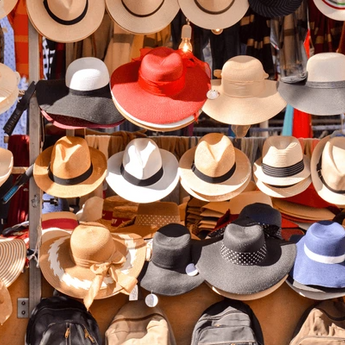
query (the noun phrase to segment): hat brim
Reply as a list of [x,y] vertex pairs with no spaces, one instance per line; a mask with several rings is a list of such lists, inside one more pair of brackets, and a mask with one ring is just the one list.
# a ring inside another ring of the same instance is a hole
[[0,19],[1,19],[7,16],[12,10],[15,6],[17,4],[18,0],[9,0],[1,2],[0,13]]
[[10,294],[5,284],[0,280],[0,325],[3,325],[5,322],[11,315],[13,311],[12,302]]
[[267,253],[265,258],[260,264],[249,266],[237,265],[227,261],[221,256],[221,250],[223,242],[223,238],[215,238],[215,239],[200,241],[200,245],[195,245],[193,255],[196,259],[196,266],[200,273],[208,283],[226,292],[236,294],[251,294],[260,292],[273,286],[283,279],[290,271],[293,265],[296,254],[296,244],[281,240],[270,238],[266,239]]
[[111,77],[111,90],[113,97],[123,110],[137,119],[137,121],[144,121],[160,125],[172,124],[188,119],[195,114],[199,112],[206,100],[206,94],[210,87],[210,81],[207,75],[203,69],[197,65],[187,68],[185,74],[185,85],[182,91],[176,95],[164,97],[150,93],[141,88],[138,83],[138,74],[141,63],[140,61],[135,61],[123,65],[117,68],[113,73]]
[[2,148],[0,148],[0,162],[1,160],[0,169],[0,186],[7,180],[11,173],[13,168],[13,153],[9,150]]
[[207,99],[202,109],[207,115],[216,120],[223,123],[237,125],[250,125],[260,123],[270,119],[276,115],[286,107],[286,102],[280,95],[277,90],[277,85],[276,81],[269,80],[265,80],[262,92],[254,97],[232,97],[222,93],[221,80],[219,79],[211,80],[211,88],[219,92],[218,98],[212,99]]
[[107,172],[107,161],[104,154],[100,151],[89,146],[91,162],[93,166],[93,171],[89,178],[77,185],[61,185],[51,180],[48,175],[48,166],[51,160],[53,145],[42,152],[36,159],[33,170],[33,176],[38,187],[47,193],[56,197],[65,198],[72,198],[86,195],[95,190],[103,181]]
[[103,1],[93,0],[88,0],[88,8],[86,14],[82,20],[74,24],[68,25],[59,24],[49,15],[44,6],[43,0],[27,0],[26,4],[28,16],[35,29],[43,36],[55,42],[68,43],[76,42],[86,38],[96,31],[101,24],[105,13],[105,4]]
[[306,80],[296,83],[291,83],[278,82],[278,91],[288,104],[301,111],[314,115],[326,116],[329,115],[337,115],[345,112],[345,88],[311,88],[306,85]]
[[[321,0],[313,0],[315,5],[321,13],[325,15],[327,17],[337,21],[345,21],[345,17],[344,8],[343,4],[338,8],[327,5],[327,3]],[[333,6],[337,6],[337,2],[333,2]]]
[[224,182],[216,183],[211,183],[204,181],[195,175],[191,168],[194,160],[195,152],[197,147],[195,146],[184,153],[181,157],[179,163],[179,174],[184,184],[194,191],[198,193],[210,196],[217,196],[230,193],[239,188],[249,180],[251,176],[251,167],[249,159],[243,152],[236,148],[234,148],[235,155],[236,169],[232,176]]
[[37,83],[36,88],[37,100],[40,108],[50,115],[54,121],[58,115],[59,123],[70,125],[70,120],[72,125],[72,126],[79,122],[86,125],[89,123],[102,127],[103,124],[106,127],[115,125],[124,121],[125,120],[116,108],[112,100],[110,89],[103,92],[103,94],[98,94],[92,97],[92,94],[84,95],[70,93],[68,88],[65,83],[65,79],[57,80],[42,80]]
[[259,0],[249,0],[250,7],[254,10],[253,11],[259,14],[264,17],[271,18],[279,17],[282,16],[286,16],[293,13],[294,12],[298,9],[302,2],[302,0],[284,1],[279,2],[279,6],[267,6],[264,4]]
[[[47,282],[57,290],[69,296],[81,299],[85,297],[89,290],[95,275],[89,268],[76,265],[70,253],[70,236],[63,235],[48,240],[42,243],[40,251],[39,263],[43,275]],[[126,261],[123,266],[118,270],[125,274],[137,278],[145,262],[146,248],[145,242],[140,236],[133,234],[112,234],[113,240],[118,248],[127,252],[126,257]],[[121,292],[122,288],[120,284],[109,277],[107,277],[103,280],[101,288],[94,299],[101,299],[109,297]]]
[[159,9],[150,15],[146,16],[137,16],[134,14],[129,12],[125,7],[123,1],[119,0],[106,0],[105,2],[107,10],[109,14],[116,23],[124,29],[132,33],[137,34],[150,34],[158,32],[162,30],[170,24],[173,20],[179,10],[179,5],[177,0],[167,0],[163,1]]
[[[208,12],[204,11],[197,5],[197,1],[183,0],[179,0],[179,4],[181,9],[183,13],[191,22],[200,27],[206,29],[222,29],[227,28],[232,26],[241,20],[249,8],[249,4],[248,0],[235,0],[232,4],[230,8],[223,12],[218,14],[213,14],[212,12]],[[219,9],[220,12],[223,9]]]
[[177,185],[179,181],[178,168],[178,162],[173,153],[163,149],[159,149],[161,154],[162,162],[163,174],[159,181],[149,186],[136,186],[127,181],[122,175],[120,170],[124,153],[124,150],[115,154],[108,159],[108,173],[106,177],[106,181],[111,189],[120,196],[130,201],[140,203],[147,203],[157,201],[162,199],[171,193]]

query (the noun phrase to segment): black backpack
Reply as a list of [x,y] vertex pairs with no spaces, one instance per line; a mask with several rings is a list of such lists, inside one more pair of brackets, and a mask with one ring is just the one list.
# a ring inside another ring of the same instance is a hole
[[220,345],[227,345],[231,344],[242,345],[263,345],[264,343],[261,327],[258,320],[250,307],[242,301],[229,299],[225,298],[225,299],[212,305],[205,310],[200,317],[194,327],[192,334],[192,338],[191,345],[197,345],[206,344],[211,345],[215,344]]
[[26,331],[25,345],[64,345],[68,344],[79,345],[102,345],[102,339],[100,335],[99,326],[94,318],[81,302],[66,296],[54,296],[41,300],[33,310],[29,319]]

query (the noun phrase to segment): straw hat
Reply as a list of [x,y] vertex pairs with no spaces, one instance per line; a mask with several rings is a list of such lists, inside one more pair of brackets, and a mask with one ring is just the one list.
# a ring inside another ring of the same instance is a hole
[[208,98],[202,108],[203,111],[212,118],[223,123],[235,125],[249,125],[259,123],[268,120],[276,115],[285,108],[286,103],[279,94],[277,90],[277,82],[272,80],[267,79],[268,75],[264,70],[261,61],[253,57],[245,55],[239,55],[228,60],[223,66],[221,75],[221,79],[213,79],[211,82],[211,90],[207,95]]
[[1,1],[0,6],[0,19],[1,19],[7,16],[13,9],[16,5],[18,1],[19,0],[3,0],[5,1]]
[[120,111],[124,111],[139,121],[159,125],[173,124],[176,128],[176,123],[188,119],[188,124],[192,115],[198,114],[206,99],[206,94],[210,87],[210,70],[208,64],[199,60],[189,52],[185,53],[181,50],[176,50],[166,47],[159,47],[151,49],[145,49],[141,51],[141,56],[132,62],[122,65],[115,70],[111,77],[111,91],[115,105]]
[[344,21],[345,19],[345,14],[343,10],[345,9],[345,5],[344,2],[340,1],[324,0],[313,0],[315,5],[321,13],[327,17],[337,21]]
[[179,10],[179,5],[177,0],[149,0],[151,1],[144,0],[140,1],[132,0],[105,0],[106,7],[109,14],[116,23],[129,32],[136,34],[149,34],[158,32],[162,30],[172,22]]
[[216,1],[200,0],[191,1],[187,0],[179,0],[179,4],[184,15],[192,22],[199,27],[212,30],[213,29],[223,29],[232,26],[242,19],[249,7],[248,0],[220,0]]
[[52,228],[60,228],[65,230],[72,231],[79,225],[78,220],[76,214],[72,212],[68,211],[58,211],[56,212],[52,212],[44,214],[41,215],[41,225],[42,231]]
[[[19,73],[14,71],[9,67],[2,63],[0,63],[0,114],[4,113],[14,105],[18,98],[19,92],[18,85],[20,81],[20,77]],[[1,4],[4,2],[2,0]],[[1,13],[1,7],[0,10]]]
[[313,55],[308,59],[306,67],[307,73],[307,77],[304,81],[297,83],[289,83],[279,82],[278,87],[278,91],[288,104],[297,109],[313,115],[337,115],[345,112],[345,58],[344,54],[332,52],[325,52]]
[[11,316],[13,310],[11,297],[7,288],[3,281],[0,278],[0,325],[3,325],[6,320]]
[[71,297],[84,299],[85,306],[89,308],[94,299],[100,299],[109,297],[121,292],[129,294],[137,283],[137,278],[144,264],[146,248],[144,240],[140,236],[133,234],[111,234],[107,228],[97,222],[83,222],[69,235],[61,232],[61,236],[42,242],[39,260],[42,273],[49,284],[59,291]]
[[103,20],[105,9],[105,5],[104,1],[92,0],[69,1],[63,0],[27,0],[26,5],[29,18],[32,24],[40,34],[55,42],[68,43],[76,42],[84,39],[89,36],[97,30]]
[[13,155],[11,151],[3,148],[0,148],[0,186],[4,183],[6,182],[12,171],[13,165]]
[[33,174],[35,181],[40,188],[47,193],[57,197],[70,198],[82,196],[90,193],[98,187],[104,180],[107,170],[107,163],[105,155],[99,150],[89,147],[85,139],[78,137],[64,136],[56,141],[54,145],[44,150],[36,159],[34,165]]
[[311,175],[313,184],[319,196],[330,203],[338,205],[345,205],[345,137],[341,136],[334,136],[336,137],[327,136],[318,142],[312,153],[311,164]]
[[109,186],[115,193],[128,200],[140,203],[147,203],[156,201],[165,197],[171,193],[177,185],[179,180],[178,169],[178,162],[174,154],[164,149],[160,149],[152,139],[146,138],[135,138],[127,144],[125,150],[115,154],[108,159],[108,173],[106,180]]
[[190,149],[185,152],[180,159],[179,164],[179,172],[182,184],[195,192],[206,196],[215,197],[231,193],[237,190],[249,182],[251,174],[251,166],[248,157],[241,151],[234,147],[230,139],[222,133],[209,133],[201,138],[197,146]]
[[249,0],[250,7],[257,13],[263,17],[272,18],[284,16],[291,14],[297,10],[301,5],[303,0]]

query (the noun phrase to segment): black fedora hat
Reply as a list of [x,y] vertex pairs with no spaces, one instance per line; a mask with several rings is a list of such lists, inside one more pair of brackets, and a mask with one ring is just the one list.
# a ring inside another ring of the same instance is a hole
[[298,9],[301,4],[303,0],[249,0],[250,7],[254,10],[253,11],[264,17],[273,18],[282,16],[286,16],[293,13]]

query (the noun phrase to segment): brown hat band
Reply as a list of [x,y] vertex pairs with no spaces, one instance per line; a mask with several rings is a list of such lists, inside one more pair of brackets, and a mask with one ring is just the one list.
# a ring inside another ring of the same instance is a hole
[[89,168],[82,174],[73,178],[66,179],[58,177],[52,173],[51,169],[50,168],[50,164],[49,162],[48,169],[48,177],[54,182],[61,185],[75,185],[79,184],[83,182],[91,176],[93,171],[93,167],[92,163],[91,163]]
[[268,165],[264,163],[262,163],[262,170],[266,175],[274,177],[289,177],[297,174],[304,170],[304,161],[302,160],[290,166],[282,167],[276,167]]
[[199,170],[198,170],[193,161],[191,168],[191,169],[196,176],[202,180],[206,182],[215,184],[224,182],[225,181],[229,179],[234,173],[236,169],[236,161],[230,170],[221,176],[215,177],[210,176],[206,175]]
[[200,10],[206,13],[214,15],[225,13],[227,11],[228,11],[233,4],[235,0],[231,1],[229,5],[223,9],[218,11],[211,11],[205,8],[199,4],[198,0],[194,0],[195,3]]
[[121,0],[122,4],[127,11],[132,15],[138,17],[147,17],[151,16],[157,12],[162,6],[164,2],[164,0],[162,0],[160,5],[153,11],[150,13],[145,14],[141,14],[135,13],[129,9],[126,5],[123,0]]
[[120,170],[121,174],[126,181],[134,185],[139,186],[148,186],[152,185],[157,182],[162,178],[163,174],[163,167],[160,168],[155,174],[150,177],[146,179],[139,179],[132,175],[127,172],[124,168],[123,164],[121,164]]

